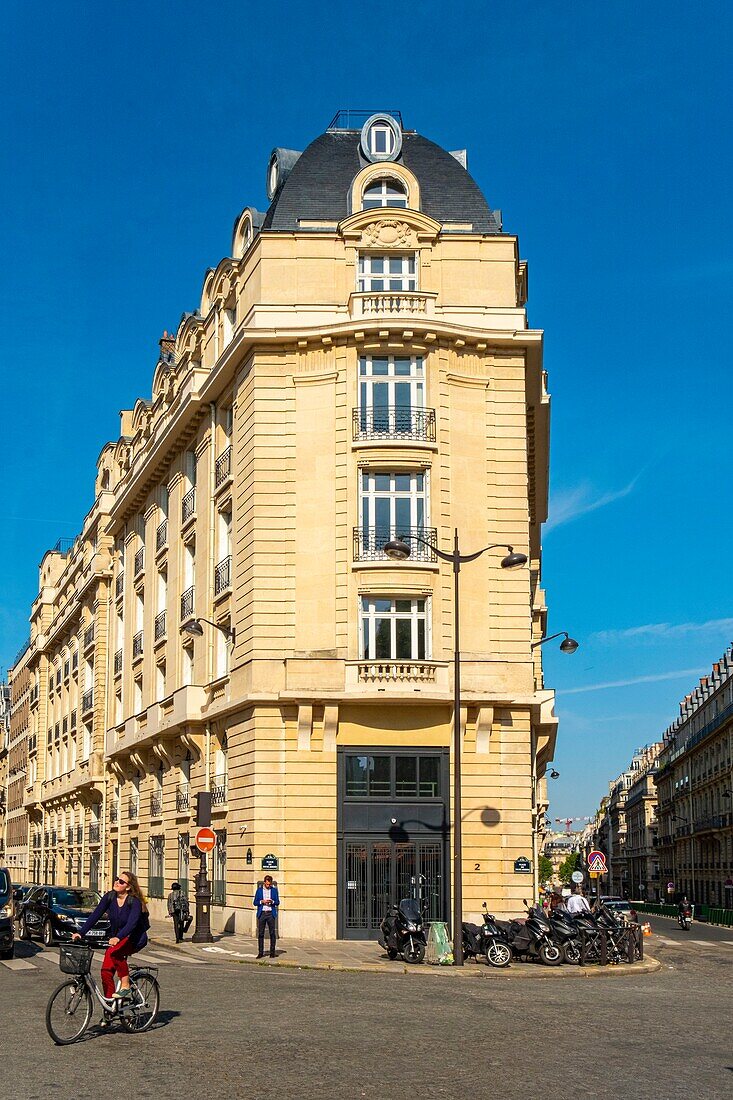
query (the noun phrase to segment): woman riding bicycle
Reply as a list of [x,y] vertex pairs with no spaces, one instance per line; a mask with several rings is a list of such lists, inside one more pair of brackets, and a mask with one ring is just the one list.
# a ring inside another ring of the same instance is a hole
[[[136,876],[128,871],[123,871],[114,881],[112,890],[105,894],[98,905],[84,923],[79,932],[72,936],[73,941],[81,939],[98,921],[106,913],[110,923],[110,933],[109,944],[102,963],[101,972],[103,991],[106,998],[116,997],[123,1000],[130,995],[130,982],[127,958],[147,944],[146,930],[149,926],[148,909]],[[120,988],[115,992],[114,983],[115,971],[120,978]]]

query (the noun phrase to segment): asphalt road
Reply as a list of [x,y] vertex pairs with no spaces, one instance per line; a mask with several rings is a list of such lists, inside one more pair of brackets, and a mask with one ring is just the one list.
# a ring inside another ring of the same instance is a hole
[[56,1049],[45,1031],[44,1014],[48,996],[60,979],[54,951],[41,951],[38,944],[20,946],[18,957],[25,967],[0,966],[0,1097],[29,1100],[57,1097],[85,1100],[111,1094],[134,1098],[230,1100],[245,1094],[253,1100],[330,1098],[390,1100],[448,1098],[519,1100],[546,1095],[643,1100],[719,1100],[733,1096],[733,1054],[729,1016],[733,992],[733,932],[694,924],[692,933],[681,933],[670,920],[651,919],[659,933],[645,942],[664,967],[659,973],[629,977],[543,979],[541,967],[531,981],[493,972],[483,980],[424,969],[419,973],[369,974],[279,969],[217,961],[195,963],[176,959],[174,953],[154,947],[163,994],[160,1024],[146,1036],[91,1030],[83,1043]]

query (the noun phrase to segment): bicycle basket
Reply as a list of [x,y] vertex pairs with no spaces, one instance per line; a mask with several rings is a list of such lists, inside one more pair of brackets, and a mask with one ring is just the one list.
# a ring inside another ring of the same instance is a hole
[[90,972],[93,955],[93,948],[82,945],[67,944],[60,946],[59,964],[61,972],[76,975],[84,975]]

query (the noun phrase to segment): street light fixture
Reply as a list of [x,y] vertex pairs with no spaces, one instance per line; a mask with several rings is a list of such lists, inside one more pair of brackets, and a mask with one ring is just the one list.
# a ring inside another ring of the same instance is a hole
[[560,777],[560,773],[555,769],[554,768],[550,771],[549,778],[555,780],[556,779]]
[[198,617],[189,620],[181,626],[181,631],[196,637],[203,636],[204,631],[201,624],[205,623],[223,632],[233,646],[235,642],[236,632],[234,628],[221,625],[202,617]]
[[564,637],[559,647],[560,651],[566,654],[572,654],[576,652],[579,647],[579,643],[574,639],[569,636],[567,632],[559,632],[550,636],[545,636],[536,642],[532,643],[531,648],[533,649],[559,637]]
[[502,547],[509,552],[501,561],[501,567],[508,570],[519,568],[527,564],[527,556],[506,544],[492,544],[472,554],[462,555],[459,548],[458,529],[454,528],[454,550],[450,553],[441,550],[421,536],[415,534],[399,536],[389,540],[384,547],[384,554],[396,562],[409,558],[411,551],[409,542],[415,540],[430,548],[441,560],[451,563],[454,576],[454,700],[453,739],[454,743],[453,842],[453,873],[454,883],[453,926],[453,944],[454,964],[461,967],[464,963],[462,937],[462,846],[461,801],[460,644],[459,617],[459,576],[461,565],[474,560],[490,550]]

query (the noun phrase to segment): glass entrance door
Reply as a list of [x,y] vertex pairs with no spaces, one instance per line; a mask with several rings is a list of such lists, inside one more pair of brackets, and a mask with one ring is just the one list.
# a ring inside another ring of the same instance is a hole
[[413,842],[396,842],[351,837],[345,839],[341,887],[344,937],[354,939],[377,939],[380,924],[390,906],[405,898],[414,897],[421,901],[427,920],[446,920],[445,882],[443,869],[444,853],[443,842],[439,840],[417,840]]

